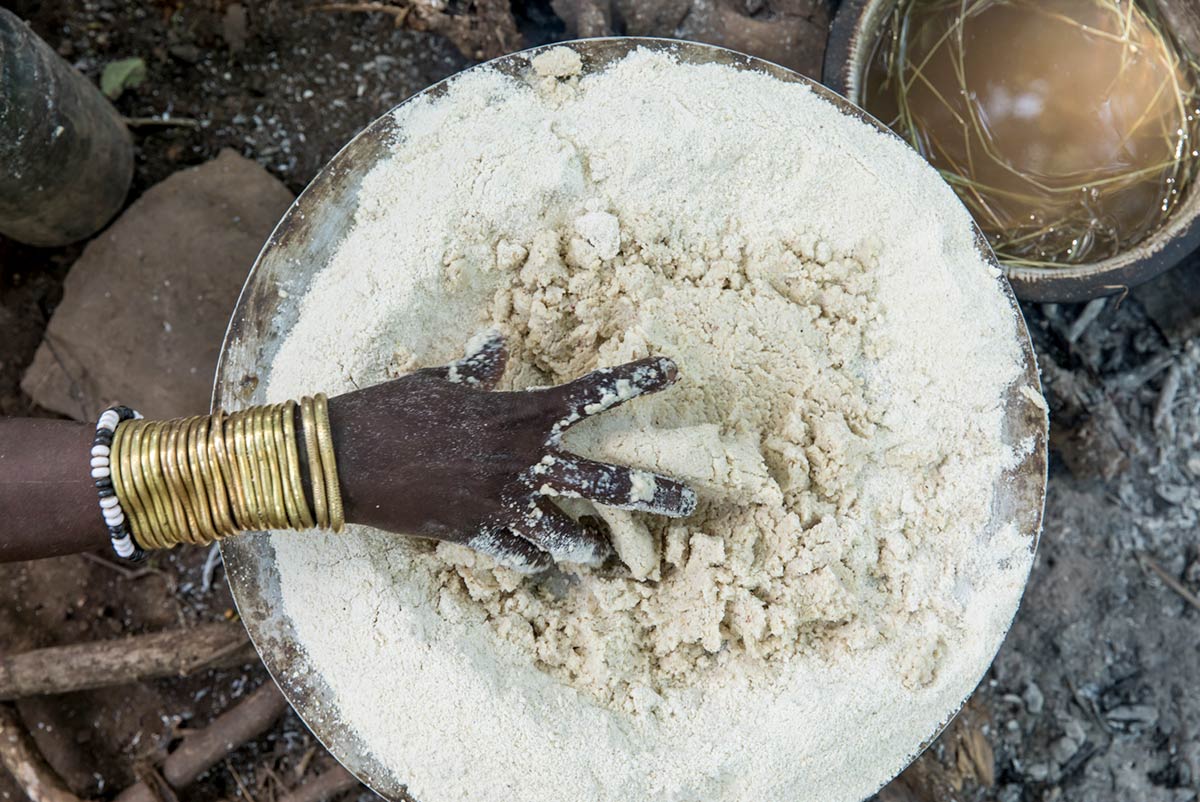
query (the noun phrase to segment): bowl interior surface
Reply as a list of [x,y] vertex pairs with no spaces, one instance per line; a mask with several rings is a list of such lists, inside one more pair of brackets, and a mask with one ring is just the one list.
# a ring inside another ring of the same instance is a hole
[[[1079,302],[1102,296],[1125,292],[1175,266],[1200,246],[1200,180],[1199,176],[1187,190],[1187,195],[1165,224],[1140,243],[1115,256],[1095,262],[1052,268],[1017,265],[1002,265],[1017,295],[1024,300],[1055,302]],[[881,30],[900,0],[845,0],[839,9],[833,23],[823,69],[823,82],[854,104],[861,104],[862,78]]]
[[[229,325],[217,371],[213,406],[231,410],[262,402],[278,346],[298,318],[300,305],[313,279],[330,260],[344,232],[352,225],[362,180],[373,165],[387,156],[393,146],[396,123],[386,113],[357,135],[322,170],[288,210],[268,240],[250,272]],[[347,769],[387,800],[407,799],[403,784],[371,755],[340,715],[334,696],[306,655],[282,606],[279,575],[268,533],[252,533],[220,543],[229,582],[242,619],[269,672],[311,731]],[[1035,359],[1021,312],[1007,280],[997,277],[1017,327],[1024,358],[1024,377],[1009,389],[1004,437],[1007,443],[1034,443],[1028,457],[1008,471],[997,487],[993,526],[1015,522],[1035,550],[1040,531],[1045,491],[1047,426],[1044,413],[1019,391],[1022,384],[1041,390]],[[761,71],[783,81],[802,83],[846,112],[886,132],[874,119],[829,90],[783,67],[718,47],[671,40],[636,38],[601,38],[569,43],[582,56],[585,73],[600,71],[638,47],[671,53],[683,63],[722,63],[738,69]],[[530,58],[550,45],[502,57],[471,69],[497,69],[514,75],[526,72]],[[994,256],[977,228],[976,240],[980,253],[994,265]],[[421,92],[418,96],[438,95],[446,91],[444,81]],[[937,735],[930,732],[926,745]]]

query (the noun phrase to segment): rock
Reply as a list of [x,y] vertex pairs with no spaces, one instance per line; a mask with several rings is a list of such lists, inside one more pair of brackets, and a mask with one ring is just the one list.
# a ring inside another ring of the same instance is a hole
[[1020,802],[1022,795],[1022,790],[1020,786],[1015,784],[1010,784],[1001,788],[997,796],[997,802]]
[[1044,708],[1044,696],[1039,686],[1035,682],[1030,682],[1026,688],[1022,697],[1025,706],[1029,714],[1035,716],[1040,714]]
[[673,35],[684,38],[730,48],[768,60],[815,78],[819,78],[829,20],[826,4],[809,0],[768,0],[751,15],[744,4],[731,0],[694,0]]
[[1068,718],[1062,724],[1064,732],[1066,738],[1073,740],[1077,745],[1082,745],[1086,738],[1086,733],[1082,725],[1078,719],[1072,718]]
[[168,53],[174,58],[189,64],[195,64],[201,61],[203,57],[203,53],[199,47],[193,44],[187,43],[173,44],[168,47]]
[[597,0],[551,0],[552,9],[565,23],[571,38],[608,35],[618,32],[625,35],[680,38],[727,47],[774,62],[819,79],[829,23],[829,4],[815,0],[616,0],[612,2]]
[[222,36],[232,53],[236,54],[245,49],[248,36],[248,24],[246,8],[241,3],[232,3],[226,8],[222,22]]
[[1134,288],[1131,293],[1162,332],[1173,344],[1180,345],[1200,334],[1200,254],[1193,254],[1184,263],[1149,282]]
[[63,297],[21,386],[38,404],[77,419],[91,420],[105,405],[120,401],[154,418],[202,413],[209,409],[213,377],[224,333],[244,280],[260,248],[293,197],[286,187],[254,162],[225,149],[213,161],[176,173],[147,191],[85,249],[65,280]]
[[1081,743],[1068,736],[1064,736],[1053,743],[1051,747],[1051,756],[1060,766],[1066,764],[1079,750]]

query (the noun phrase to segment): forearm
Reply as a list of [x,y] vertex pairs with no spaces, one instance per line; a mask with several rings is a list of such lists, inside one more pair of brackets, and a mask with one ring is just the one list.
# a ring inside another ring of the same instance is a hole
[[[340,509],[340,495],[330,484],[319,497],[313,492],[314,464],[320,469],[321,457],[307,450],[308,432],[298,405],[293,416],[278,408],[257,407],[263,414],[256,429],[245,416],[254,412],[164,422],[124,421],[111,436],[106,492],[118,506],[108,511],[125,530],[121,535],[144,549],[166,548],[180,543],[203,544],[244,531],[336,525],[335,500]],[[6,513],[0,529],[0,562],[36,559],[105,547],[119,535],[105,524],[97,482],[90,476],[96,425],[35,419],[0,419],[0,508]],[[326,470],[324,484],[335,481]],[[246,425],[233,425],[240,416]]]
[[89,459],[95,425],[65,421],[30,419],[0,419],[0,509],[5,513],[0,528],[0,562],[35,559],[95,549],[108,545],[108,536],[98,509],[96,490],[90,477]]

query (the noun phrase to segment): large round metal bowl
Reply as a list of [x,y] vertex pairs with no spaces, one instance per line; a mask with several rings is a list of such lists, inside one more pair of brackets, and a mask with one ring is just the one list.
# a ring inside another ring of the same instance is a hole
[[[1112,257],[1089,263],[1051,268],[1021,265],[1002,265],[1017,294],[1022,299],[1043,302],[1078,302],[1109,295],[1128,292],[1130,288],[1150,280],[1177,265],[1200,246],[1200,187],[1193,185],[1186,198],[1162,226],[1140,243]],[[822,78],[825,84],[854,103],[860,102],[862,77],[881,29],[897,4],[897,0],[844,0],[835,17],[826,50]]]
[[[315,276],[326,266],[343,232],[351,225],[363,176],[393,146],[395,122],[385,115],[366,128],[336,155],[295,202],[273,232],[250,272],[227,332],[215,382],[214,405],[230,410],[264,401],[263,390],[282,339],[297,320],[299,306]],[[220,544],[230,584],[243,621],[268,670],[298,714],[332,754],[365,783],[388,800],[409,799],[402,784],[371,756],[340,717],[334,698],[300,646],[290,620],[282,612],[280,582],[268,534],[248,534]],[[1018,385],[1040,388],[1039,377],[1024,321],[1007,281],[998,277],[1020,336],[1024,357],[1024,378],[1010,389],[1004,435],[1007,443],[1035,443],[1027,457],[1005,475],[997,490],[993,523],[1015,523],[1028,537],[1031,551],[1035,549],[1041,525],[1045,486],[1047,421],[1043,409],[1019,392]],[[738,69],[764,72],[782,81],[803,83],[844,111],[878,127],[872,118],[830,91],[785,68],[721,48],[677,41],[633,38],[606,38],[571,43],[582,56],[585,71],[598,71],[639,47],[669,52],[685,63],[722,63]],[[517,75],[541,48],[506,56],[482,66]],[[995,260],[982,235],[977,232],[978,251],[990,262]],[[444,92],[444,82],[423,91],[423,96]],[[988,666],[977,667],[981,677]]]

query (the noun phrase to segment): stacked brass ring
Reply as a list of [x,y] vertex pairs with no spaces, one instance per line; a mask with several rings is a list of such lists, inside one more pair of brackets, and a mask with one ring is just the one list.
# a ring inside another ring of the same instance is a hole
[[[134,540],[145,549],[168,548],[180,543],[207,544],[241,531],[321,528],[341,532],[345,522],[325,395],[240,411],[165,421],[130,420],[119,424],[113,437],[111,467],[114,489],[130,521]],[[311,508],[305,492],[295,417],[299,408],[312,500]]]

